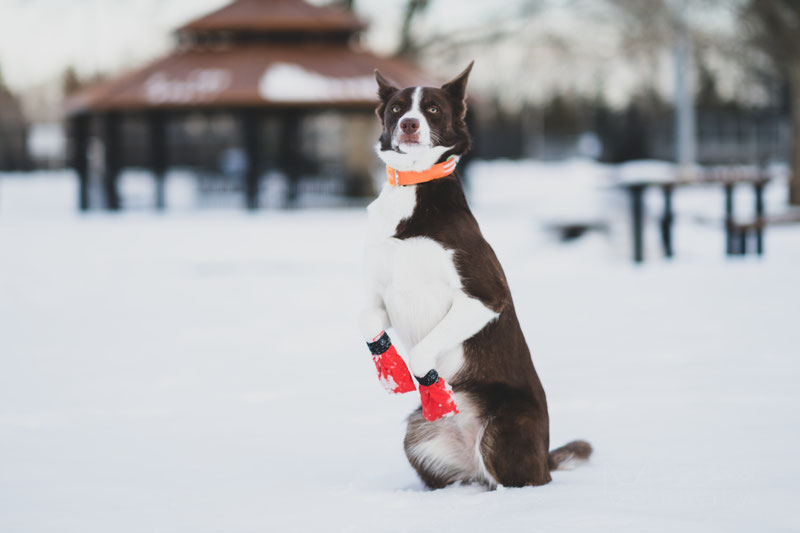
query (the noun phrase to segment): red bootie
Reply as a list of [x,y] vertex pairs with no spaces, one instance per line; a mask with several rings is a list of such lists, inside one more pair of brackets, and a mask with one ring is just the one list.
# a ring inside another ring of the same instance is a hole
[[421,398],[423,418],[431,422],[441,418],[454,415],[459,412],[454,399],[452,388],[447,384],[443,378],[439,377],[437,372],[432,369],[422,378],[418,378]]
[[393,346],[389,337],[384,331],[372,341],[367,343],[377,370],[380,383],[389,393],[400,394],[416,390],[410,373],[404,361],[398,354]]

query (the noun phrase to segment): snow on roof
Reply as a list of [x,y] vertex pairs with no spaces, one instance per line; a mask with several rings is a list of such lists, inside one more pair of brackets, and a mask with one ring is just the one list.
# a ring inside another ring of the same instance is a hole
[[307,101],[311,102],[328,101],[375,100],[376,86],[374,76],[370,75],[351,77],[334,77],[322,75],[305,69],[299,65],[280,62],[272,65],[265,71],[259,82],[259,92],[265,100],[277,102],[281,101],[290,102]]
[[377,88],[373,72],[377,68],[388,77],[403,85],[433,85],[439,82],[405,61],[377,56],[345,45],[305,44],[301,45],[285,44],[264,45],[250,44],[216,50],[196,49],[176,52],[135,71],[88,88],[70,97],[64,105],[68,114],[99,110],[123,110],[157,108],[248,106],[326,105],[373,106],[377,99]]

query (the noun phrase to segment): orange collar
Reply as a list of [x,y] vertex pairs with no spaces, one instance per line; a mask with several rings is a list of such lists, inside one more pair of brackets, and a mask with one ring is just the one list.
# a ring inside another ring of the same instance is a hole
[[458,159],[452,156],[445,161],[434,165],[428,169],[423,171],[398,171],[387,165],[386,167],[388,182],[392,185],[412,185],[430,181],[447,176],[453,173]]

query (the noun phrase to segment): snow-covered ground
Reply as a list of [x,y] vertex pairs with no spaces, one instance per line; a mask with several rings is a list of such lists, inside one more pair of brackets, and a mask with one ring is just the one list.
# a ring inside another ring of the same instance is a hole
[[[556,472],[549,486],[488,492],[471,485],[424,491],[401,451],[405,416],[418,403],[414,395],[391,397],[382,391],[353,321],[358,309],[360,249],[364,215],[361,210],[240,211],[224,210],[76,214],[74,182],[67,173],[40,177],[0,176],[0,532],[99,532],[452,531],[798,531],[800,520],[794,506],[800,499],[800,338],[798,334],[800,227],[769,229],[764,258],[724,259],[720,227],[693,223],[692,213],[719,216],[723,201],[717,189],[688,190],[677,193],[676,259],[660,260],[651,222],[648,263],[638,268],[629,262],[624,198],[611,188],[593,194],[610,169],[575,161],[558,164],[493,163],[474,166],[472,192],[477,216],[506,269],[524,331],[549,398],[552,446],[581,437],[597,449],[590,463],[572,472]],[[549,218],[607,218],[611,231],[561,246],[541,227]],[[783,201],[783,186],[770,188],[771,209]],[[657,195],[648,199],[653,210],[660,204]]]

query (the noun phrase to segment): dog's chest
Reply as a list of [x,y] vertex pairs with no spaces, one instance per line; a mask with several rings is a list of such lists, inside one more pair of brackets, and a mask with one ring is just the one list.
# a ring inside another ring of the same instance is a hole
[[461,290],[461,281],[454,263],[452,250],[447,250],[433,239],[424,237],[401,239],[393,238],[398,224],[403,220],[412,216],[416,203],[416,186],[398,187],[386,186],[379,196],[368,208],[368,228],[366,252],[366,272],[382,297],[392,325],[406,347],[413,347],[445,316],[452,304],[454,295]]

